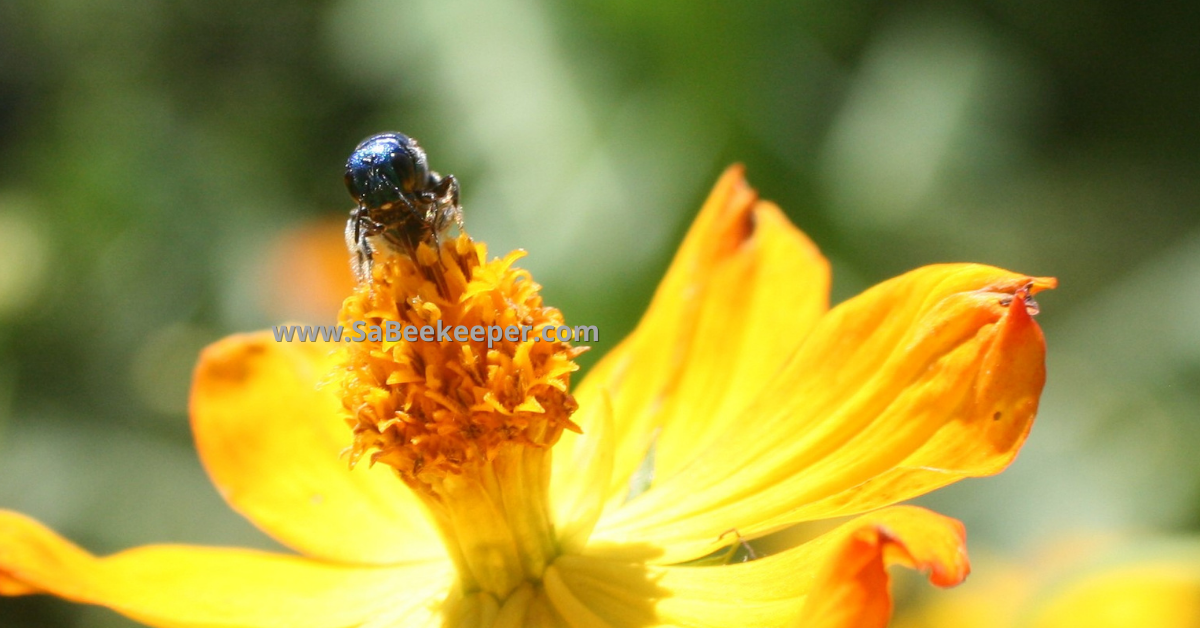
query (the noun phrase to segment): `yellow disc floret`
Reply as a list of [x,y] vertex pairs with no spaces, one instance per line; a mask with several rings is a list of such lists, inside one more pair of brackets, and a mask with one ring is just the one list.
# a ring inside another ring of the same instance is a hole
[[428,504],[452,555],[458,560],[464,588],[505,595],[524,580],[536,580],[556,551],[546,503],[549,451],[564,429],[579,430],[569,417],[577,406],[568,389],[575,358],[582,350],[562,341],[543,341],[542,328],[564,324],[559,310],[543,305],[538,286],[526,271],[512,266],[523,252],[488,261],[485,247],[464,234],[435,246],[423,242],[411,255],[397,250],[376,253],[371,276],[343,304],[339,320],[350,336],[369,330],[393,330],[391,339],[378,333],[347,345],[338,380],[346,419],[353,430],[351,465],[363,459],[388,465]]
[[[403,254],[384,255],[374,266],[372,282],[363,284],[343,304],[339,322],[350,329],[360,320],[359,329],[383,329],[389,321],[400,336],[399,341],[367,340],[350,344],[342,380],[344,406],[355,436],[351,459],[355,462],[368,453],[371,462],[392,465],[408,484],[437,484],[445,475],[461,473],[463,466],[494,458],[505,442],[544,448],[554,444],[564,428],[579,431],[569,418],[576,405],[568,390],[570,373],[578,369],[572,360],[582,351],[563,342],[541,341],[541,328],[564,324],[560,311],[542,304],[538,286],[526,271],[512,266],[524,253],[516,250],[503,258],[486,262],[486,247],[464,235],[443,243],[437,252],[423,243],[414,260]],[[497,340],[471,338],[474,327],[497,328],[509,332]],[[405,326],[415,327],[416,342],[404,341],[402,331]],[[421,328],[429,328],[426,339],[420,339]]]

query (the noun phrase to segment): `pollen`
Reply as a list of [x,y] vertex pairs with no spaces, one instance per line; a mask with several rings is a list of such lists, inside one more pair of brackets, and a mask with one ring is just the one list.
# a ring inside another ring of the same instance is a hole
[[[405,482],[429,498],[445,494],[445,483],[461,476],[475,477],[495,460],[524,448],[544,450],[555,444],[564,429],[580,431],[570,418],[577,404],[569,392],[570,374],[578,369],[573,360],[584,350],[566,342],[540,340],[543,327],[563,325],[561,311],[545,305],[529,273],[513,265],[524,253],[518,250],[488,262],[486,246],[463,234],[437,244],[421,243],[411,256],[396,250],[378,251],[369,281],[361,283],[343,303],[338,322],[349,329],[359,322],[382,329],[388,324],[441,330],[435,335],[423,334],[418,340],[377,338],[347,344],[336,381],[340,384],[345,418],[353,431],[353,444],[349,451],[351,466],[364,459],[392,467]],[[455,327],[531,328],[522,338],[509,333],[498,340],[461,339]]]

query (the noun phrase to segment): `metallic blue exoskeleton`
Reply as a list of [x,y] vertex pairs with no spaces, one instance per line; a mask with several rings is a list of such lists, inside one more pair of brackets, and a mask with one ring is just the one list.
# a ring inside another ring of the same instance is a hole
[[346,186],[358,205],[351,213],[346,229],[346,240],[352,254],[352,265],[359,281],[366,281],[370,276],[374,245],[370,239],[377,236],[412,257],[420,243],[436,244],[439,236],[453,223],[463,226],[458,184],[453,175],[442,176],[429,169],[427,158],[417,141],[401,133],[389,132],[369,137],[357,146],[347,161],[345,173]]

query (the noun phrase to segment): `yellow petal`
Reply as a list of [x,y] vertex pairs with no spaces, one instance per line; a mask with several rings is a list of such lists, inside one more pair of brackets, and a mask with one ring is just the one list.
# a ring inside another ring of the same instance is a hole
[[323,343],[277,343],[268,332],[229,337],[207,348],[202,354],[194,378],[191,400],[192,423],[200,456],[215,485],[231,506],[279,541],[309,556],[344,562],[383,564],[445,556],[443,546],[414,494],[385,467],[370,469],[364,464],[351,471],[340,453],[352,443],[351,430],[338,419],[338,402],[333,387],[318,389],[318,384],[332,369],[331,346]]
[[1067,537],[1057,539],[1036,553],[1035,560],[990,559],[968,583],[953,591],[928,597],[923,605],[909,606],[895,624],[907,628],[958,628],[962,626],[985,628],[1116,628],[1150,626],[1157,628],[1193,628],[1200,625],[1200,545],[1193,539],[1139,539],[1112,545],[1113,539],[1088,538],[1088,532],[1076,529]]
[[806,544],[781,553],[745,563],[705,567],[665,567],[614,561],[584,556],[561,556],[547,571],[544,588],[549,599],[572,626],[598,626],[652,628],[657,626],[754,627],[799,626],[842,627],[874,626],[887,619],[891,606],[885,567],[893,563],[928,571],[933,583],[946,587],[963,580],[969,569],[963,549],[963,529],[958,522],[916,507],[895,507],[857,518]]
[[1153,626],[1157,628],[1182,628],[1200,626],[1200,565],[1193,547],[1189,553],[1149,560],[1134,564],[1125,563],[1078,579],[1064,586],[1050,589],[1050,594],[1042,596],[1040,608],[1030,614],[1035,618],[1027,624],[1035,628],[1120,628],[1130,626]]
[[441,561],[392,567],[356,567],[335,565],[302,558],[242,550],[177,546],[146,546],[98,559],[32,520],[14,513],[0,510],[0,594],[50,593],[76,602],[103,605],[143,623],[163,628],[339,628],[356,626],[376,615],[418,610],[441,599],[448,588],[451,574],[449,564]]
[[587,540],[600,516],[605,502],[605,494],[596,488],[606,486],[611,478],[615,443],[612,424],[610,399],[603,397],[587,409],[601,415],[589,420],[589,429],[585,432],[564,431],[553,451],[554,460],[564,460],[570,463],[556,465],[550,477],[550,502],[554,511],[554,524],[559,550],[563,553],[578,553],[586,546]]
[[[762,396],[722,436],[718,445],[697,452],[688,466],[598,522],[589,551],[606,556],[641,557],[667,563],[699,557],[720,547],[719,534],[733,526],[752,537],[792,522],[861,512],[900,501],[965,477],[995,473],[1011,461],[1028,432],[1044,381],[1044,342],[1023,298],[1027,285],[1035,291],[1053,283],[981,265],[943,265],[922,268],[874,288],[830,311]],[[665,553],[652,557],[639,548],[666,547]]]
[[611,396],[618,445],[610,491],[620,500],[629,478],[654,444],[658,479],[673,474],[695,449],[713,441],[762,390],[828,307],[829,272],[827,263],[809,239],[791,225],[776,205],[761,201],[745,181],[742,168],[736,165],[725,172],[697,217],[638,328],[595,367],[577,391],[584,431],[588,431],[586,409],[606,394]]
[[530,603],[523,628],[577,628],[559,614],[543,592],[533,598]]

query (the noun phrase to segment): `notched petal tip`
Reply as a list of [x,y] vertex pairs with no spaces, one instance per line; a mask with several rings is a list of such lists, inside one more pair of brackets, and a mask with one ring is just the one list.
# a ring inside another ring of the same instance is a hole
[[1028,282],[1013,293],[1012,297],[1002,297],[1000,303],[1003,307],[1008,307],[1014,302],[1023,302],[1027,313],[1032,316],[1040,313],[1040,305],[1034,300],[1033,295],[1045,289],[1052,289],[1057,287],[1057,278],[1050,278],[1041,277],[1037,278],[1030,278]]
[[[748,182],[743,164],[733,164],[724,171],[707,199],[689,233],[689,237],[680,248],[676,261],[685,260],[690,255],[702,254],[703,264],[715,264],[744,247],[750,246],[760,237],[762,229],[783,229],[800,233],[788,220],[782,210],[773,202],[761,198],[758,191]],[[805,237],[801,235],[805,245],[812,248],[815,254],[815,246]],[[825,260],[821,258],[818,262],[824,264]]]
[[701,457],[689,451],[692,464],[674,480],[656,478],[656,488],[607,515],[593,539],[599,553],[603,541],[645,533],[676,552],[661,560],[686,560],[713,550],[713,531],[701,521],[724,515],[745,534],[755,535],[789,523],[861,513],[908,499],[961,479],[996,474],[1012,462],[1031,427],[1045,379],[1045,340],[1027,307],[1010,307],[1014,299],[1054,285],[1054,281],[978,264],[943,264],[923,267],[879,285],[829,311],[745,416],[750,418],[725,431]]
[[1058,285],[1058,279],[1054,277],[1034,277],[1031,281],[1031,292],[1035,294],[1043,290],[1057,289]]
[[815,257],[812,262],[823,265],[828,263],[817,253],[815,245],[790,222],[783,211],[772,201],[762,199],[757,191],[746,178],[744,165],[734,164],[726,169],[709,197],[693,230],[698,231],[708,217],[708,235],[715,239],[709,243],[713,248],[711,257],[715,260],[743,248],[755,246],[755,241],[761,239],[763,229],[792,231],[801,238],[804,247],[813,249],[802,253],[805,258]]
[[604,357],[575,391],[582,408],[596,405],[600,389],[613,390],[614,425],[619,443],[611,486],[615,502],[623,501],[630,477],[640,466],[648,448],[661,430],[656,467],[664,478],[724,430],[758,394],[828,310],[829,264],[809,238],[797,229],[773,203],[763,201],[747,181],[744,167],[736,164],[725,169],[689,230],[635,332]]
[[720,256],[737,249],[753,237],[755,226],[755,210],[759,203],[759,195],[746,179],[744,166],[736,163],[725,170],[701,211],[701,215],[697,219],[698,224],[707,221],[712,221],[704,233],[716,239],[709,243],[713,252]]

